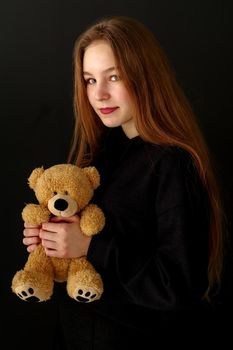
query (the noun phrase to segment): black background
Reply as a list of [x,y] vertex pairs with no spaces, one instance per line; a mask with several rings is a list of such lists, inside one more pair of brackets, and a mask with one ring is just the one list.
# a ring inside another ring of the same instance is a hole
[[25,349],[51,349],[51,338],[56,312],[53,300],[35,305],[21,301],[11,291],[11,280],[16,271],[22,268],[27,258],[27,252],[22,243],[22,228],[21,211],[26,202],[36,201],[32,192],[27,185],[27,179],[32,169],[42,165],[46,167],[66,160],[71,138],[73,123],[72,98],[73,89],[72,66],[72,50],[75,39],[93,20],[104,15],[129,15],[142,21],[154,32],[168,56],[180,82],[190,100],[215,160],[216,171],[222,190],[230,240],[228,244],[229,249],[226,254],[226,264],[222,290],[214,304],[213,321],[207,328],[214,327],[211,337],[216,333],[221,334],[223,341],[231,332],[231,326],[228,330],[227,316],[232,317],[233,272],[232,257],[232,208],[231,201],[233,193],[232,168],[233,158],[232,115],[232,65],[233,61],[232,20],[233,0],[179,0],[175,1],[163,0],[158,1],[146,0],[137,3],[127,0],[110,1],[20,0],[1,0],[0,5],[0,102],[1,195],[1,225],[0,300],[1,340],[9,350],[17,346]]

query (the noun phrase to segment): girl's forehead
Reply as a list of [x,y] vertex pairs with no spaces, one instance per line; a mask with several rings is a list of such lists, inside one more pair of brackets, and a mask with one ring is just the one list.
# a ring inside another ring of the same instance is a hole
[[84,71],[89,72],[90,69],[105,70],[116,66],[114,54],[110,45],[105,41],[95,41],[90,45],[86,48],[83,59],[83,69]]

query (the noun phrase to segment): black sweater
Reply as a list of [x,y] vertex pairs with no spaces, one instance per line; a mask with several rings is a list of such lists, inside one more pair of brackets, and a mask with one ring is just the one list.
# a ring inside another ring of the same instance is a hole
[[100,172],[101,178],[101,184],[95,193],[94,202],[104,211],[106,218],[106,224],[102,232],[92,238],[87,257],[101,275],[104,282],[104,292],[100,300],[83,306],[73,304],[72,309],[82,307],[89,308],[106,317],[139,327],[148,326],[145,321],[152,314],[163,315],[196,308],[201,302],[202,296],[207,287],[208,229],[208,204],[207,197],[193,162],[189,154],[178,147],[153,145],[142,140],[139,136],[129,140],[123,133],[121,128],[115,128],[110,131],[99,157],[94,164]]

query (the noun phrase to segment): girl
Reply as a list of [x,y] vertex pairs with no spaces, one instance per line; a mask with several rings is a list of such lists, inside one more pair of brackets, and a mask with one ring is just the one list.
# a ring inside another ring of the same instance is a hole
[[[189,103],[177,82],[164,53],[152,33],[139,22],[128,17],[116,17],[102,19],[86,30],[77,40],[74,50],[74,104],[76,121],[69,161],[81,166],[95,165],[101,174],[101,184],[95,195],[95,201],[105,213],[106,224],[102,232],[91,238],[83,235],[80,228],[78,215],[67,219],[55,218],[39,227],[25,226],[23,241],[29,252],[41,241],[48,256],[73,258],[85,255],[100,273],[104,282],[104,292],[100,300],[83,305],[69,298],[63,285],[57,285],[60,323],[60,347],[66,349],[126,349],[135,346],[145,346],[162,338],[163,345],[177,333],[192,332],[195,324],[190,321],[197,316],[194,336],[204,314],[197,312],[219,287],[222,267],[222,214],[218,188],[211,165],[207,148]],[[183,336],[178,336],[177,344]]]

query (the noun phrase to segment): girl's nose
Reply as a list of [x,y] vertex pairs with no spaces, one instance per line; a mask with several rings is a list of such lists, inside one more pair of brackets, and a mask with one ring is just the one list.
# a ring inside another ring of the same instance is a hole
[[95,95],[96,100],[107,100],[110,96],[110,94],[106,86],[107,85],[101,84],[100,84],[96,86]]

